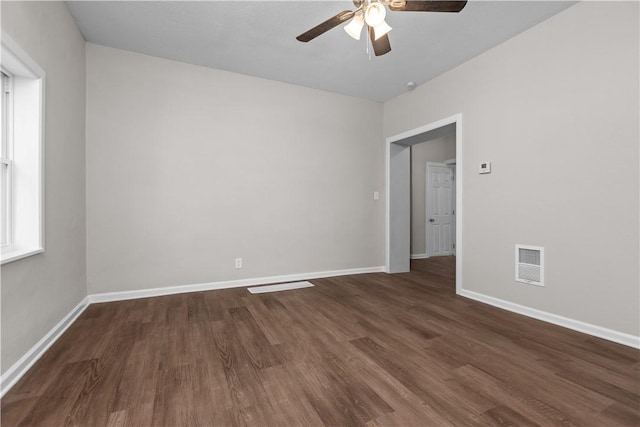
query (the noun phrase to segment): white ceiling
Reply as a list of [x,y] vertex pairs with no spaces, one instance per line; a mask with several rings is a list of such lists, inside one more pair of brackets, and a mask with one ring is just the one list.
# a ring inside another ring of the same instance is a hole
[[86,40],[94,43],[180,61],[377,101],[385,101],[406,91],[407,82],[424,83],[576,3],[561,1],[470,1],[461,13],[387,12],[387,22],[394,28],[389,34],[393,51],[381,57],[367,56],[365,36],[360,41],[352,40],[339,26],[308,43],[297,42],[296,36],[343,10],[354,10],[351,1],[108,1],[67,1],[68,6]]

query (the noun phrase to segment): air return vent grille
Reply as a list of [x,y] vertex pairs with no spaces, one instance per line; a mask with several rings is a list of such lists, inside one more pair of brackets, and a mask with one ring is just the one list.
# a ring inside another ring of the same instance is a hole
[[515,258],[515,281],[541,286],[544,286],[544,249],[541,247],[521,245],[516,245]]

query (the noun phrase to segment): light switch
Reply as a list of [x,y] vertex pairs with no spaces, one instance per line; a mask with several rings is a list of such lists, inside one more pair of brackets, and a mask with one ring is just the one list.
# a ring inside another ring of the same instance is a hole
[[483,162],[481,163],[480,164],[479,173],[482,174],[486,174],[491,173],[491,162]]
[[373,194],[373,199],[375,200],[379,200],[379,193],[380,192],[376,191]]

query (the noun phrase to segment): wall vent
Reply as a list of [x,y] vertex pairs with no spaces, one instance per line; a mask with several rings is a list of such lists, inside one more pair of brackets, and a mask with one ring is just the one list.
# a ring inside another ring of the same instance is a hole
[[516,245],[515,250],[515,280],[519,282],[541,286],[544,286],[544,248],[535,246],[521,245]]

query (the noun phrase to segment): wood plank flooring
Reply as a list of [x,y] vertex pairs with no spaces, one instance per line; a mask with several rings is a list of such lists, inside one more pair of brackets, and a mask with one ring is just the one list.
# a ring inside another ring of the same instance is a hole
[[640,426],[640,351],[537,321],[454,295],[454,261],[453,257],[412,261],[413,272],[399,275],[373,274],[313,280],[313,288],[252,296],[246,289],[223,290],[91,305],[7,395],[1,400],[1,426],[233,426],[237,425],[270,426],[326,425],[417,426],[517,425]]

